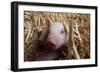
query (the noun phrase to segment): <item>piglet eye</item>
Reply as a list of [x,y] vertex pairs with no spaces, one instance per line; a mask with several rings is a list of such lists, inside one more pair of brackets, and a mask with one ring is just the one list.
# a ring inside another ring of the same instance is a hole
[[63,29],[61,32],[62,33],[64,33]]

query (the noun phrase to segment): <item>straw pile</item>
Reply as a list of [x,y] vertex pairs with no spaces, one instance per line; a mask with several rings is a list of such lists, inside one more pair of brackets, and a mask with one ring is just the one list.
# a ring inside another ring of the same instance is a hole
[[46,25],[46,21],[44,20],[48,19],[52,21],[52,22],[57,21],[63,22],[64,26],[66,30],[69,35],[70,39],[69,40],[68,48],[64,48],[64,50],[62,52],[65,57],[64,59],[85,59],[90,58],[90,15],[88,14],[70,13],[66,13],[50,12],[39,12],[25,11],[24,14],[24,61],[34,61],[35,58],[38,54],[37,49],[38,45],[36,44],[39,42],[35,41],[38,39],[40,32],[45,25]]

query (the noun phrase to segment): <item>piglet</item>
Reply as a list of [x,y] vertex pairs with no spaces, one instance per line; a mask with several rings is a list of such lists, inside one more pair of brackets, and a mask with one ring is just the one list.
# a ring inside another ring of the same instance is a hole
[[39,48],[41,51],[42,53],[35,59],[40,61],[43,60],[53,60],[58,59],[64,56],[61,54],[61,50],[63,50],[62,47],[66,44],[68,43],[68,34],[65,33],[64,27],[62,22],[52,22],[48,20],[46,20],[47,24],[47,27],[43,29],[38,41],[39,41]]

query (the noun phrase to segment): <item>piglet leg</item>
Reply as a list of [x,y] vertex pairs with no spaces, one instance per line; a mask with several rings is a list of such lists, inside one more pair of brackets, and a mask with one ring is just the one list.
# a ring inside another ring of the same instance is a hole
[[50,22],[47,18],[46,20],[46,25],[41,29],[43,29],[41,34],[39,38],[39,43],[42,44],[43,44],[47,37],[49,31],[50,23]]
[[39,38],[39,42],[42,43],[43,43],[43,42],[46,38],[47,37],[48,29],[47,28],[43,28],[43,29]]
[[35,60],[36,61],[44,61],[47,60],[45,61],[50,60],[55,60],[59,58],[59,56],[56,51],[47,51],[49,52],[45,52],[39,55]]

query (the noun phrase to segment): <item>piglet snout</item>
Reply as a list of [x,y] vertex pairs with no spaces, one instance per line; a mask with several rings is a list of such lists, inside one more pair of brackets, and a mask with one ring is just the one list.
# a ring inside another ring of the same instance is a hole
[[57,50],[55,49],[56,47],[56,42],[52,39],[47,39],[46,44],[47,48],[49,48],[51,50]]

